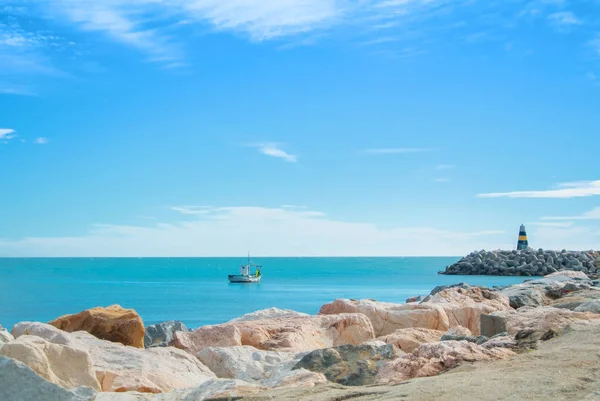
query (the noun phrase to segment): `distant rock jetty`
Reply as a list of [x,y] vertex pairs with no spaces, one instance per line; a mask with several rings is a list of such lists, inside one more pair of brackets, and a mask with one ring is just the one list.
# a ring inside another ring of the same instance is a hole
[[546,251],[542,249],[537,250],[529,249],[530,250],[496,251],[488,251],[484,250],[473,252],[456,263],[447,267],[441,274],[450,275],[485,275],[508,276],[543,276],[557,272],[567,270],[593,274],[600,273],[600,251]]

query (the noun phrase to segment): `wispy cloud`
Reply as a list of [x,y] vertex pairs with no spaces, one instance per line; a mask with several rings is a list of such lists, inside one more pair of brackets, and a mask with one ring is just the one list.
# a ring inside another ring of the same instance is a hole
[[449,170],[454,168],[455,167],[454,165],[446,164],[440,164],[435,167],[436,170]]
[[47,144],[49,143],[49,139],[44,137],[37,137],[33,142],[34,144],[43,145]]
[[174,206],[169,208],[170,210],[186,215],[200,215],[212,213],[217,209],[213,207],[209,206]]
[[476,196],[480,198],[499,198],[503,197],[512,198],[570,198],[596,196],[600,194],[600,180],[596,181],[587,181],[559,184],[557,189],[546,190],[520,191],[482,194]]
[[279,145],[272,143],[265,143],[263,144],[251,145],[256,148],[257,148],[259,152],[265,155],[272,157],[279,158],[288,162],[294,163],[298,161],[297,155],[290,154],[283,150]]
[[14,137],[15,130],[11,129],[4,128],[0,128],[0,140],[6,140],[10,139]]
[[450,179],[445,177],[439,177],[434,180],[434,182],[439,183],[446,183],[450,181]]
[[376,148],[372,149],[365,149],[365,153],[377,155],[394,154],[404,154],[419,153],[428,152],[432,150],[427,148]]
[[598,57],[600,57],[600,34],[598,34],[595,38],[590,41],[589,44]]
[[[600,207],[597,207],[581,215],[575,216],[548,216],[542,217],[542,220],[567,220],[571,221],[576,220],[600,220]],[[556,224],[561,224],[559,223],[553,223]]]
[[526,224],[526,225],[530,226],[545,227],[569,227],[573,226],[574,222],[531,222]]
[[[204,215],[190,216],[189,220],[178,223],[158,223],[152,226],[94,225],[87,235],[67,237],[30,237],[20,240],[0,241],[0,254],[8,256],[231,256],[242,255],[249,249],[259,256],[380,256],[458,255],[467,253],[474,249],[498,249],[512,246],[503,242],[506,233],[500,230],[474,231],[452,231],[426,227],[400,227],[388,229],[381,228],[371,223],[348,222],[334,219],[319,211],[287,208],[243,207],[216,207]],[[194,207],[184,207],[184,209],[199,210]]]
[[4,84],[0,83],[0,94],[10,95],[29,96],[37,96],[37,93],[30,88],[29,87],[10,84]]
[[552,14],[548,16],[548,20],[554,25],[560,28],[570,27],[580,25],[582,25],[582,21],[577,18],[572,12],[566,11],[558,12]]

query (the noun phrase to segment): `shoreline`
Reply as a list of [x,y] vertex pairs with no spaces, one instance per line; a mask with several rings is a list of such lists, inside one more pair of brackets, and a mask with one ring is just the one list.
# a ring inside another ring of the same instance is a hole
[[[73,391],[90,392],[96,401],[180,401],[194,393],[195,400],[226,396],[246,396],[258,400],[272,393],[294,394],[293,399],[313,399],[315,392],[323,392],[323,401],[339,392],[351,394],[366,385],[371,389],[388,389],[389,385],[424,380],[449,380],[446,371],[453,368],[464,369],[474,361],[480,361],[492,366],[499,360],[510,361],[552,339],[569,335],[569,327],[600,327],[600,283],[579,271],[562,271],[518,284],[491,288],[461,284],[435,287],[425,298],[401,304],[364,300],[339,299],[322,306],[318,314],[312,315],[274,308],[253,312],[221,324],[200,327],[191,331],[174,321],[146,327],[137,312],[116,306],[93,309],[61,317],[49,323],[23,322],[14,326],[11,331],[0,331],[0,399],[31,400],[12,393],[8,399],[1,392],[10,387],[1,377],[17,377],[17,382],[27,380],[27,387],[52,386],[53,391],[62,392],[59,400],[72,399]],[[79,372],[66,374],[61,365],[80,366]],[[338,355],[332,359],[324,355]]]

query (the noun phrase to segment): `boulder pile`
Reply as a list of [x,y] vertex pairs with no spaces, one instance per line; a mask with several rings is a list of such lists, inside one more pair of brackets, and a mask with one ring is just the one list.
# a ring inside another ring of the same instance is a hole
[[508,276],[543,276],[561,271],[576,271],[593,274],[600,273],[600,252],[590,251],[546,251],[542,249],[530,250],[523,251],[507,251],[503,250],[489,251],[484,250],[473,252],[454,264],[446,267],[440,274],[453,275],[485,275]]
[[[582,263],[579,271],[565,270],[503,288],[474,287],[464,283],[437,287],[427,297],[404,304],[387,303],[368,299],[359,300],[339,299],[322,306],[318,316],[273,308],[255,312],[219,325],[205,326],[189,332],[181,322],[171,321],[145,328],[141,319],[134,311],[118,307],[98,308],[61,318],[48,324],[36,322],[22,322],[15,325],[10,333],[0,327],[0,400],[23,401],[49,400],[100,401],[168,401],[201,400],[209,398],[230,399],[256,394],[273,388],[314,387],[330,382],[346,386],[394,385],[418,377],[434,376],[460,365],[481,361],[488,362],[512,357],[523,351],[535,350],[540,342],[552,340],[570,327],[589,326],[600,327],[600,282],[589,278],[584,272],[588,259],[574,258]],[[559,253],[556,260],[572,260],[563,254]]]

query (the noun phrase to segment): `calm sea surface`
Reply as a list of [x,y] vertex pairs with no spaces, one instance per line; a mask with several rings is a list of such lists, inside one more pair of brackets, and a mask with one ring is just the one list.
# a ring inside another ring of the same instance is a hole
[[174,319],[182,321],[191,328],[228,321],[243,314],[270,307],[285,308],[316,315],[322,305],[337,298],[372,299],[391,302],[403,303],[407,297],[427,294],[436,286],[464,281],[470,284],[490,286],[511,284],[523,281],[523,277],[443,276],[436,273],[457,260],[458,258],[255,258],[253,262],[263,264],[263,278],[261,284],[228,284],[227,274],[237,274],[244,258],[102,258],[0,259],[0,324],[9,329],[16,323],[22,321],[48,321],[65,314],[75,313],[92,307],[116,304],[137,310],[147,325]]

